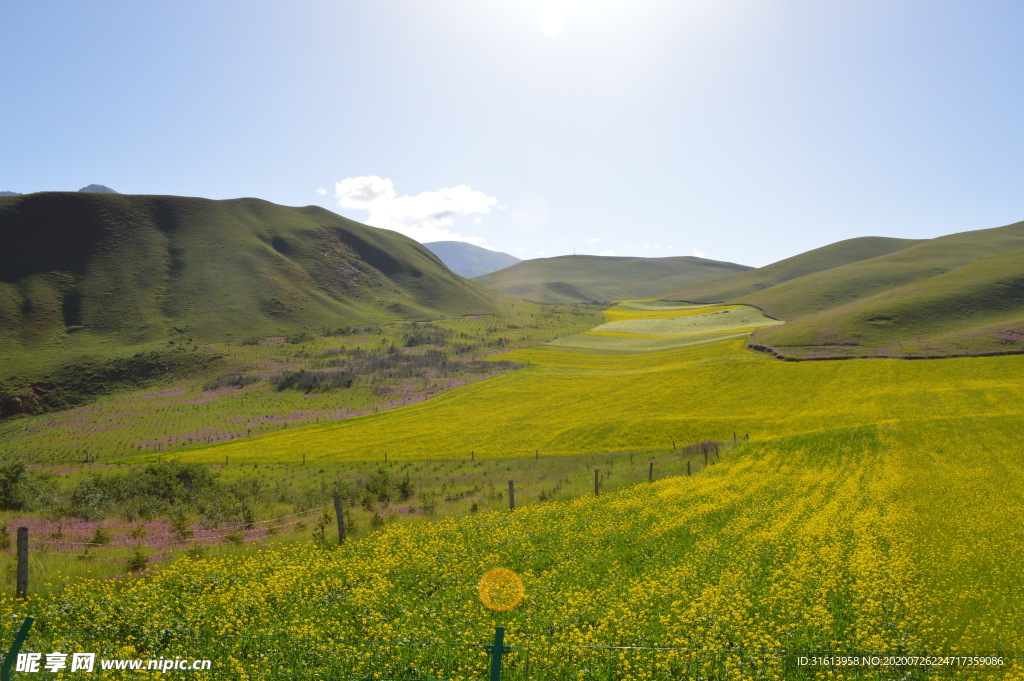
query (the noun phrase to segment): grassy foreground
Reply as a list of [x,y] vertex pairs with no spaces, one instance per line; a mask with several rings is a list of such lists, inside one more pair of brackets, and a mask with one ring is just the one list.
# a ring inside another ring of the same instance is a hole
[[[280,673],[361,678],[486,679],[487,657],[483,647],[499,624],[508,630],[505,679],[666,679],[1024,678],[1018,664],[980,672],[962,664],[898,664],[882,667],[800,666],[799,655],[894,655],[995,654],[1007,661],[1024,651],[1024,590],[1017,567],[1024,563],[1024,476],[1021,357],[783,363],[743,350],[741,341],[734,340],[666,352],[599,354],[550,346],[501,356],[534,362],[528,369],[468,386],[430,401],[336,425],[297,429],[246,442],[246,455],[272,460],[305,451],[325,459],[369,458],[386,442],[394,459],[440,458],[487,438],[516,446],[475,451],[496,461],[528,443],[545,441],[544,455],[649,446],[686,432],[685,442],[749,429],[751,436],[701,473],[634,485],[613,493],[416,525],[398,524],[341,548],[287,547],[244,558],[182,560],[141,580],[80,582],[58,595],[20,603],[0,598],[0,618],[30,613],[40,617],[33,650],[90,650],[109,657],[207,657],[218,671],[246,678]],[[477,584],[493,568],[507,568],[521,576],[527,597],[508,613],[487,610],[478,599]],[[242,443],[181,453],[183,459],[217,458]]]
[[[355,677],[485,679],[487,658],[477,646],[446,647],[358,642],[440,641],[457,644],[483,644],[498,624],[508,628],[506,679],[763,679],[876,677],[874,669],[831,676],[798,666],[796,655],[776,651],[927,654],[1022,650],[1024,591],[1015,569],[1024,557],[1021,507],[1004,503],[1022,490],[1019,419],[984,418],[981,438],[962,418],[856,427],[740,445],[702,475],[645,483],[610,495],[411,527],[398,525],[337,550],[297,549],[268,551],[247,560],[182,561],[142,581],[80,583],[58,598],[20,604],[0,599],[0,616],[30,612],[41,618],[33,650],[95,650],[111,657],[208,656],[220,671],[254,674],[287,670]],[[485,610],[474,591],[482,574],[497,566],[514,570],[523,579],[527,599],[507,614]],[[926,678],[926,669],[907,667],[882,678]],[[591,646],[681,647],[672,651],[603,650]],[[944,668],[943,675],[966,676],[966,669]]]

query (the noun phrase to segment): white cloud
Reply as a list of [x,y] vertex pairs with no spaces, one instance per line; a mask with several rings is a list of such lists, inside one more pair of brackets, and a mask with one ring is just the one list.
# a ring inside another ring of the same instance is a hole
[[706,258],[707,257],[705,253],[696,248],[693,248],[691,252],[694,257],[702,258]]
[[528,249],[520,247],[519,247],[511,249],[514,252],[524,252]]
[[599,252],[595,255],[600,256],[615,256],[616,254],[614,250],[606,250],[604,251]]
[[373,226],[397,231],[421,242],[444,240],[462,241],[479,245],[483,241],[482,237],[461,235],[447,228],[454,225],[455,218],[466,215],[487,213],[497,205],[497,199],[463,185],[412,195],[398,195],[391,180],[377,176],[364,176],[345,179],[335,184],[335,194],[340,208],[366,210],[369,214],[366,222]]
[[478,217],[477,217],[473,219],[473,224],[477,224],[477,225],[482,223],[482,218]]
[[326,188],[321,187],[315,190],[315,194],[319,195],[320,196],[326,196],[328,192]]
[[538,256],[543,256],[547,255],[547,252],[544,250],[541,250],[536,252]]
[[600,240],[601,239],[596,237],[588,240],[589,243],[598,243]]

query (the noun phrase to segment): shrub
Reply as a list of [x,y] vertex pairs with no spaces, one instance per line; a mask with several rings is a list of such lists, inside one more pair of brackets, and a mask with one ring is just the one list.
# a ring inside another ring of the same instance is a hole
[[256,383],[260,380],[258,376],[252,375],[244,375],[236,373],[228,373],[217,377],[204,383],[202,387],[203,391],[211,391],[226,387],[232,387],[239,388]]
[[136,547],[132,555],[127,558],[126,563],[126,568],[128,572],[134,573],[145,569],[149,562],[149,557],[141,547]]
[[107,530],[101,527],[97,527],[94,533],[88,543],[96,545],[104,545],[109,544],[112,540],[112,534]]
[[0,510],[29,510],[35,506],[38,501],[47,496],[43,479],[32,474],[24,463],[14,462],[8,464],[0,465]]

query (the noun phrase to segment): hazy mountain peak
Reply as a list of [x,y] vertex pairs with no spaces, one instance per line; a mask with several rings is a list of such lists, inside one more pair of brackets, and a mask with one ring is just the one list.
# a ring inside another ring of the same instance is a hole
[[93,184],[87,185],[89,186],[84,187],[79,190],[81,192],[108,193],[119,193],[117,191],[103,185]]
[[491,273],[518,263],[520,259],[505,253],[489,250],[466,242],[448,241],[439,241],[422,244],[432,252],[452,271],[464,277],[469,278]]

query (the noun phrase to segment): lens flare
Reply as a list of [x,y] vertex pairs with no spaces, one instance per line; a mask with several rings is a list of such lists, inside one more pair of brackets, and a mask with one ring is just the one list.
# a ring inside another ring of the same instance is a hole
[[509,611],[519,603],[524,596],[524,588],[521,580],[515,573],[507,569],[499,568],[490,571],[483,575],[478,585],[478,593],[481,600],[486,607],[498,611]]

